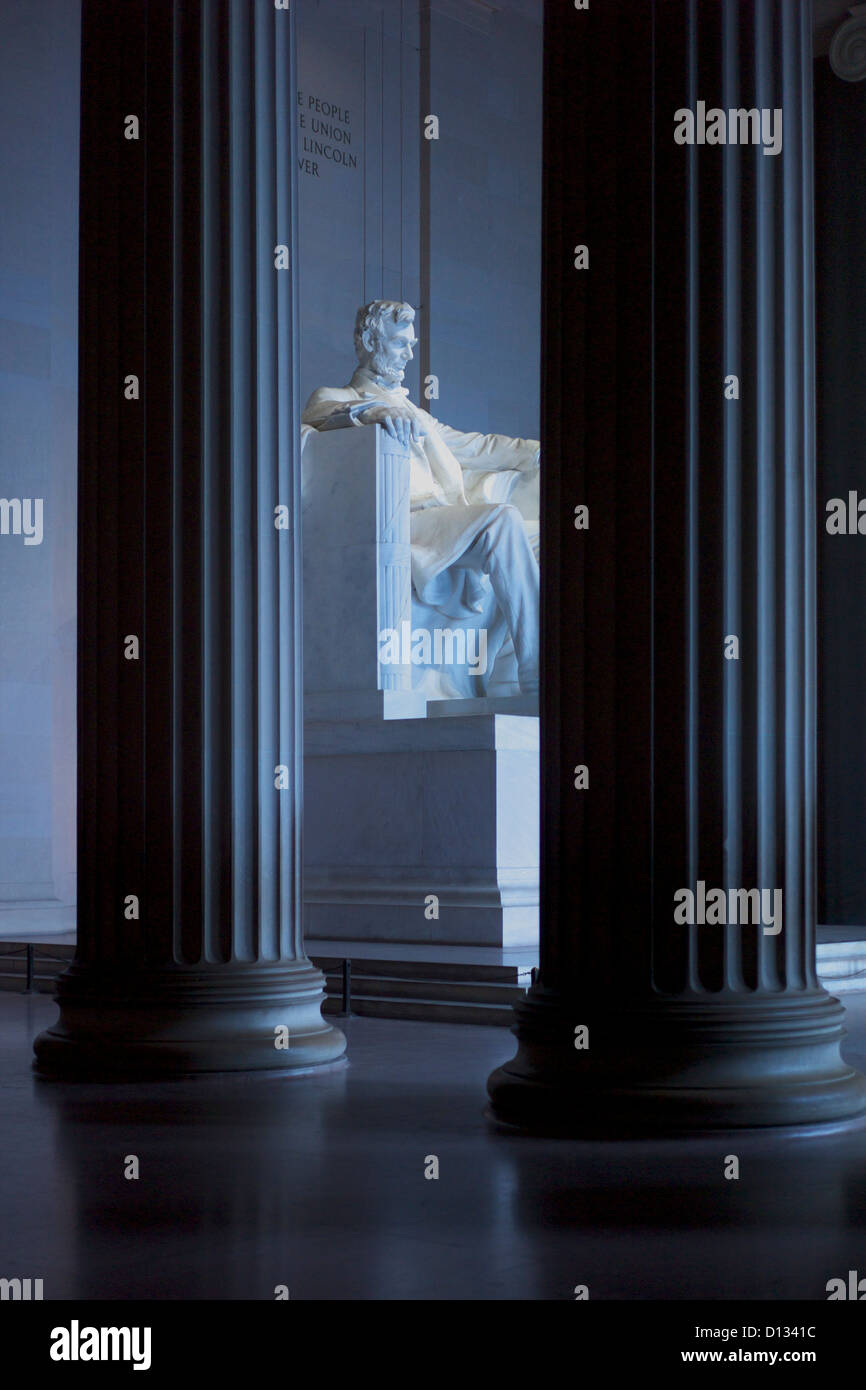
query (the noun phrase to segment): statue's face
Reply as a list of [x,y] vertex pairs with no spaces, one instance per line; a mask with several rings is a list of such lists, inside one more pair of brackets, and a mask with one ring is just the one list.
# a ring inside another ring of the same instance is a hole
[[379,336],[370,359],[370,366],[374,373],[387,383],[397,385],[402,382],[407,364],[413,357],[413,348],[417,343],[413,325],[409,323],[394,323],[390,322],[385,325],[383,334]]

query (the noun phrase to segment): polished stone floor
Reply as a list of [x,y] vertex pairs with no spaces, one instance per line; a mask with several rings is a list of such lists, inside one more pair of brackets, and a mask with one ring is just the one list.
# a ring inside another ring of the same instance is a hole
[[[55,1016],[49,997],[1,993],[0,1006],[0,1277],[43,1278],[45,1299],[273,1299],[275,1285],[287,1284],[292,1299],[572,1299],[575,1285],[587,1284],[592,1299],[824,1299],[827,1279],[866,1269],[866,1124],[826,1134],[767,1132],[687,1140],[599,1143],[523,1138],[494,1132],[483,1118],[485,1077],[512,1049],[505,1029],[367,1019],[347,1022],[351,1062],[345,1069],[299,1079],[227,1079],[130,1086],[62,1085],[40,1081],[30,1072],[31,1038]],[[866,1070],[866,996],[850,997],[848,1057]],[[726,1181],[722,1171],[726,1154],[739,1155],[741,1178]],[[439,1180],[424,1179],[425,1160],[439,1157]],[[129,1155],[139,1157],[140,1178],[123,1178]]]

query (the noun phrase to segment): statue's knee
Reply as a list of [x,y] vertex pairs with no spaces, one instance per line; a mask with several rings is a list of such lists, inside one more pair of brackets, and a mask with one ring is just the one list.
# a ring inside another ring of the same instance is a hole
[[523,530],[523,519],[522,515],[517,507],[510,503],[503,503],[501,506],[500,523],[504,529],[516,530],[517,529]]
[[518,533],[525,535],[522,516],[517,508],[509,503],[498,504],[496,512],[487,522],[481,535],[488,557],[490,552],[489,548],[497,546],[515,537]]

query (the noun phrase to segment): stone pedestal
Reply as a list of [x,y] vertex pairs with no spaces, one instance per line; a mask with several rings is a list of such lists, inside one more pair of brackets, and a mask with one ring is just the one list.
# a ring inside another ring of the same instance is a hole
[[534,948],[538,938],[538,719],[518,716],[475,715],[451,718],[307,723],[305,745],[304,891],[307,939]]
[[78,947],[74,963],[58,982],[59,1022],[35,1042],[39,1069],[52,1074],[128,1076],[239,1069],[305,1069],[339,1059],[346,1040],[322,1018],[323,978],[304,955],[301,926],[299,815],[301,784],[298,414],[294,245],[295,171],[292,13],[266,0],[126,0],[84,0],[82,69],[79,576]]
[[[490,1077],[493,1118],[508,1124],[575,1134],[838,1122],[865,1110],[866,1084],[840,1057],[843,1010],[819,985],[815,969],[815,553],[811,74],[811,7],[806,1],[674,0],[653,7],[608,0],[587,10],[547,6],[545,78],[545,206],[542,617],[542,858],[540,974],[517,1013],[518,1054]],[[777,154],[752,144],[677,144],[674,113],[714,108],[782,111],[784,144]],[[757,923],[700,924],[676,919],[677,893],[713,889],[782,891],[781,930]],[[573,526],[578,505],[589,507],[589,529]],[[588,247],[588,269],[575,267],[578,245]],[[577,788],[574,768],[588,766],[588,786]]]

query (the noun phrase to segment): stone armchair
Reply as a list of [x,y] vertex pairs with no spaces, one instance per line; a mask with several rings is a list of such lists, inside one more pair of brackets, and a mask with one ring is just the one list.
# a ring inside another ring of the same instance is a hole
[[[411,586],[409,453],[378,424],[353,430],[303,431],[304,665],[306,717],[316,719],[425,717],[428,702],[518,696],[513,648],[487,579],[482,609],[469,621],[459,621],[421,603]],[[537,516],[537,480],[529,480],[536,496],[527,495],[527,479],[516,473],[496,472],[476,481],[486,501],[510,500]]]

